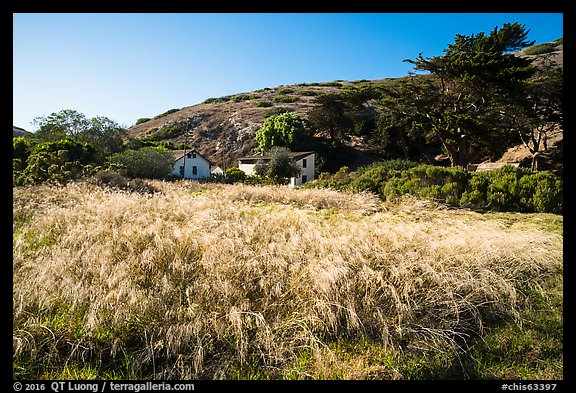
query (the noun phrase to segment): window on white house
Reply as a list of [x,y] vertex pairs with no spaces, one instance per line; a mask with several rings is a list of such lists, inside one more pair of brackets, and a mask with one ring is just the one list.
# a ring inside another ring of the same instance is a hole
[[184,167],[182,164],[179,168],[179,173],[182,178],[184,175]]
[[305,168],[307,168],[307,160],[308,159],[304,158],[302,163],[302,167]]
[[193,175],[197,175],[197,166],[193,166],[192,169],[192,173]]
[[190,153],[188,153],[187,156],[187,158],[190,158],[188,159],[192,158],[192,154]]
[[192,153],[192,158],[196,158],[196,153]]
[[308,181],[307,176],[308,175],[302,175],[302,183],[306,183]]

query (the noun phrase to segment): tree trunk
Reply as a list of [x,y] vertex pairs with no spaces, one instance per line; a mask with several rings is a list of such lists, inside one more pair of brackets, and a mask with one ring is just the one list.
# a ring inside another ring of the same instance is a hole
[[538,164],[540,152],[535,152],[532,156],[531,170],[534,172],[537,172],[538,170]]

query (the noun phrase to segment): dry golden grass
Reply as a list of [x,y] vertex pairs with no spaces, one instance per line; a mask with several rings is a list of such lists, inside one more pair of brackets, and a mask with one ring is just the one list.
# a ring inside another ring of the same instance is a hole
[[371,194],[347,194],[326,190],[291,190],[284,187],[253,187],[241,185],[200,185],[191,182],[153,183],[162,193],[148,195],[106,190],[82,182],[60,187],[40,186],[14,189],[14,290],[14,358],[21,361],[51,354],[54,364],[73,362],[83,357],[113,359],[130,352],[135,375],[160,378],[227,378],[235,365],[254,364],[279,377],[304,352],[330,360],[329,342],[348,337],[373,339],[394,353],[409,351],[465,351],[468,340],[481,334],[486,324],[517,318],[522,295],[518,288],[538,285],[538,281],[562,271],[562,237],[530,226],[517,230],[472,212],[449,210],[410,198],[385,207]]

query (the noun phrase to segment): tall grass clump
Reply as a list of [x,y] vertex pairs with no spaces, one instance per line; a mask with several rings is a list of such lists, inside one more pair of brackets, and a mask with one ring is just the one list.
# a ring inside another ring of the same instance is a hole
[[45,185],[14,188],[13,261],[14,280],[13,293],[13,376],[18,379],[85,377],[130,379],[311,378],[366,378],[369,374],[334,371],[340,355],[352,344],[376,352],[381,375],[393,378],[412,378],[408,360],[435,356],[443,366],[467,352],[488,327],[521,320],[526,288],[537,292],[545,278],[562,276],[561,236],[532,226],[516,227],[470,212],[454,212],[411,199],[384,207],[372,194],[350,194],[327,190],[292,190],[288,188],[150,181],[158,193],[138,193],[86,183],[71,183],[63,187]]

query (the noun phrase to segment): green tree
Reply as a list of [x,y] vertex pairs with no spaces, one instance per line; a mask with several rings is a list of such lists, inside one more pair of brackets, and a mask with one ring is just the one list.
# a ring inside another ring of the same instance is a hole
[[104,163],[107,157],[115,153],[121,152],[124,148],[124,140],[127,135],[127,131],[116,122],[106,117],[95,117],[90,120],[90,124],[88,127],[77,134],[77,140],[88,143],[95,148],[95,161],[100,164]]
[[548,151],[548,135],[552,130],[563,127],[563,110],[562,106],[563,96],[563,69],[545,63],[542,67],[539,67],[535,76],[525,83],[525,93],[521,102],[515,107],[510,128],[517,130],[521,141],[531,154],[532,158],[531,169],[536,172],[539,167],[539,158],[542,152]]
[[79,141],[89,143],[95,150],[94,155],[94,159],[100,164],[104,163],[107,157],[124,149],[124,143],[127,133],[125,129],[109,118],[100,116],[89,119],[82,114],[74,110],[66,109],[57,113],[53,113],[47,117],[38,117],[34,119],[34,123],[39,127],[34,136],[42,142],[55,141],[67,138],[72,138]]
[[275,147],[270,150],[269,156],[269,160],[260,162],[254,167],[256,175],[268,177],[276,184],[285,184],[289,178],[297,176],[301,173],[301,169],[297,166],[289,155],[290,151],[286,148],[282,147]]
[[425,59],[421,53],[417,59],[405,61],[414,64],[416,70],[430,72],[434,77],[435,82],[428,85],[421,98],[428,104],[425,119],[417,125],[422,133],[430,140],[437,141],[450,159],[452,166],[465,165],[480,154],[494,155],[502,152],[512,140],[510,133],[500,125],[511,115],[509,111],[522,94],[523,82],[532,76],[535,70],[530,59],[516,56],[510,52],[532,45],[534,41],[526,41],[528,32],[523,25],[506,23],[501,29],[496,28],[487,35],[483,33],[468,36],[456,35],[454,43],[444,50],[445,55]]
[[163,148],[151,147],[145,147],[137,150],[130,149],[123,152],[114,154],[108,158],[108,163],[122,169],[126,176],[133,178],[161,179],[167,176],[171,171],[174,161],[173,153],[169,150]]
[[305,131],[304,124],[299,115],[287,112],[268,117],[261,128],[256,133],[255,138],[258,144],[260,150],[268,151],[273,147],[285,147],[289,149],[293,148],[302,140],[305,135]]
[[71,109],[66,109],[57,113],[53,113],[46,117],[35,117],[32,123],[39,128],[35,131],[35,136],[41,141],[53,141],[63,139],[67,137],[71,137],[75,138],[79,133],[89,128],[90,126],[90,121],[83,114]]
[[315,131],[320,132],[324,132],[328,134],[332,142],[337,143],[342,143],[349,135],[354,122],[349,115],[349,107],[343,95],[336,93],[326,93],[317,96],[315,100],[316,106],[308,113],[308,120]]
[[421,125],[428,121],[426,114],[435,102],[426,99],[426,93],[430,87],[428,86],[429,82],[426,77],[422,76],[417,78],[411,78],[407,80],[400,80],[397,85],[385,88],[380,97],[376,124],[368,138],[368,144],[384,157],[391,159],[401,157],[405,160],[417,160],[424,152],[422,148],[426,141],[421,132]]
[[338,145],[349,139],[351,135],[362,137],[366,137],[370,134],[376,123],[376,109],[373,104],[374,99],[380,95],[378,89],[367,86],[349,88],[345,91],[340,93],[325,93],[317,96],[315,100],[315,107],[310,110],[308,114],[308,121],[315,132],[322,132],[328,134],[330,139],[333,144]]

